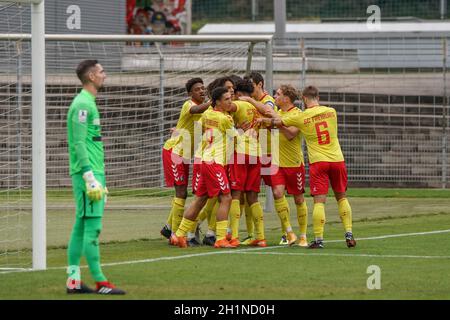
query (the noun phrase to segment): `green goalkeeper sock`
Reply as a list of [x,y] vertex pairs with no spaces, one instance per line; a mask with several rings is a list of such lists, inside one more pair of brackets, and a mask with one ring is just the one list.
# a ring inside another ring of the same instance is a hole
[[101,282],[107,280],[102,272],[100,264],[99,236],[102,228],[101,218],[85,218],[85,228],[84,247],[84,251],[91,275],[96,282]]
[[84,228],[84,219],[80,218],[76,218],[75,223],[72,230],[70,241],[69,240],[67,255],[68,253],[68,266],[79,266],[83,250]]

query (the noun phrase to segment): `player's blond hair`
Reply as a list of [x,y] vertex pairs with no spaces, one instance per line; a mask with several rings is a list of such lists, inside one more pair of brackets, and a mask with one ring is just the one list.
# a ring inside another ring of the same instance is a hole
[[283,95],[288,97],[290,99],[291,103],[293,103],[299,98],[299,94],[297,89],[295,89],[292,85],[286,84],[288,85],[282,85],[281,84],[280,89]]

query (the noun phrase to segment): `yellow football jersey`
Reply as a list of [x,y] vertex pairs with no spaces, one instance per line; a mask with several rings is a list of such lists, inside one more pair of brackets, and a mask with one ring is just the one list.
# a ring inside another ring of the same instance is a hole
[[233,149],[233,141],[235,134],[234,122],[231,116],[225,113],[213,109],[209,109],[203,113],[201,119],[203,130],[203,135],[202,144],[203,148],[202,153],[202,161],[212,162],[213,161],[218,164],[225,165],[230,158],[231,154],[230,154]]
[[337,116],[336,111],[332,108],[324,106],[317,106],[315,107],[309,108],[300,114],[300,123],[298,124],[290,119],[282,122],[287,126],[294,125],[299,127],[305,139],[307,145],[309,162],[312,163],[324,161],[325,162],[339,162],[344,161],[344,159],[338,139],[337,130]]
[[[264,155],[271,154],[271,139],[270,130],[266,130],[263,135],[260,136],[260,141],[263,140],[267,143],[263,143],[259,145],[261,145],[261,154]],[[269,106],[275,110],[276,111],[278,111],[278,107],[275,105],[275,101],[273,97],[266,93],[264,95],[259,101],[264,104]]]
[[250,128],[246,131],[236,136],[236,140],[235,149],[236,153],[245,154],[256,157],[259,156],[258,132],[259,128],[259,124],[256,123],[256,119],[261,116],[257,110],[255,106],[248,102],[244,101],[237,100],[232,102],[236,105],[237,109],[232,115],[234,122],[237,127],[241,126],[242,124],[246,122],[250,123]]
[[[296,137],[289,141],[281,131],[279,134],[279,152],[272,152],[272,164],[276,165],[280,167],[298,167],[302,164],[304,164],[304,158],[302,150],[302,136],[300,132]],[[291,126],[300,127],[300,118],[301,110],[295,107],[294,107],[287,111],[279,110],[278,113],[280,116],[284,123],[291,123]]]
[[275,104],[275,99],[271,96],[265,92],[263,96],[260,100],[260,102],[271,107],[272,108],[276,111],[278,111],[278,107]]
[[191,100],[187,100],[183,105],[180,114],[179,119],[176,126],[176,130],[174,134],[166,141],[163,147],[164,149],[168,150],[172,149],[172,152],[187,159],[190,159],[194,151],[194,122],[199,121],[202,115],[201,113],[193,114],[190,113],[190,108],[197,104]]
[[[200,120],[194,123],[194,128],[198,128],[196,127],[198,126],[200,134],[200,137],[194,137],[194,141],[195,151],[194,158],[198,158],[201,159],[203,151],[204,143],[202,138],[203,132],[201,119],[198,119]],[[209,106],[207,110],[204,111],[213,110],[213,106]],[[197,131],[198,130],[194,131],[197,132]]]

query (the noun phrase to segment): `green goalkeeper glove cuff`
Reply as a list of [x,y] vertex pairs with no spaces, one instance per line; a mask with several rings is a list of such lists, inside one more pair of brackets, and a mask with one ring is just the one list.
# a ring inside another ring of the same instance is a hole
[[107,193],[107,189],[103,187],[101,183],[96,180],[92,171],[88,171],[83,174],[83,178],[86,183],[86,190],[88,198],[92,201],[97,201],[101,200],[103,196]]

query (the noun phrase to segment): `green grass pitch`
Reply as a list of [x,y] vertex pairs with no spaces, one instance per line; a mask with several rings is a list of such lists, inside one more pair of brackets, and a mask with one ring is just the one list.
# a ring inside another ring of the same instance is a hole
[[[348,249],[343,240],[343,229],[337,213],[337,206],[333,198],[329,198],[326,205],[325,250],[310,250],[298,247],[282,247],[277,245],[280,237],[280,225],[276,213],[265,213],[268,248],[252,248],[242,247],[230,250],[220,250],[207,247],[181,249],[169,246],[159,234],[159,229],[166,220],[167,209],[139,209],[139,204],[155,203],[154,199],[133,196],[111,197],[110,207],[105,215],[101,249],[103,271],[114,283],[129,293],[123,297],[105,297],[97,295],[77,296],[66,296],[65,291],[66,246],[74,214],[71,209],[62,210],[56,206],[48,211],[48,270],[42,271],[5,273],[0,271],[0,299],[228,299],[232,300],[249,299],[450,299],[450,279],[447,274],[450,267],[450,190],[374,189],[355,189],[349,191],[354,220],[353,229],[358,242],[356,248]],[[380,267],[380,289],[368,289],[367,282],[372,273],[367,272],[371,264]],[[308,238],[312,240],[312,199],[307,197],[309,212]],[[87,268],[82,268],[83,279],[92,287],[93,283]],[[70,193],[67,198],[49,199],[51,204],[70,203]],[[297,224],[293,203],[290,197],[291,211],[291,222],[296,230]],[[135,204],[135,209],[123,208],[119,204],[125,202]],[[241,218],[241,239],[245,234],[245,220]]]

